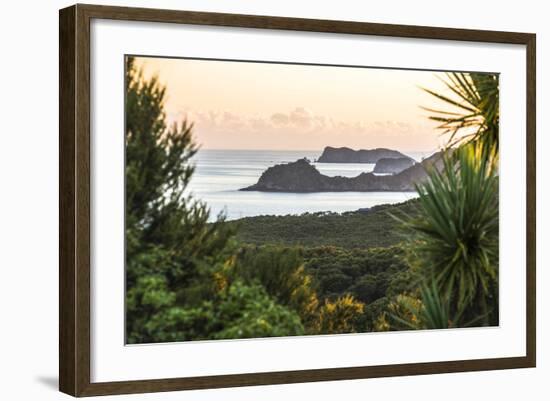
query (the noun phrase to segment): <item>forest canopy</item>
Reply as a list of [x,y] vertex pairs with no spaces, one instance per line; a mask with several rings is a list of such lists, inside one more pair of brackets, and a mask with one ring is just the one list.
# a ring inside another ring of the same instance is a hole
[[[166,89],[156,77],[145,78],[132,56],[126,59],[126,341],[131,344],[161,342],[345,333],[497,325],[498,316],[498,77],[482,74],[449,74],[446,83],[456,97],[451,98],[427,91],[447,105],[449,109],[430,110],[441,129],[451,133],[450,142],[442,152],[440,161],[427,170],[428,181],[416,185],[419,198],[395,205],[382,205],[344,213],[307,213],[299,215],[248,217],[227,222],[225,215],[212,216],[208,205],[192,195],[188,187],[195,173],[195,156],[199,151],[193,121],[184,120],[168,125],[165,109]],[[459,135],[465,129],[473,133],[468,136]]]

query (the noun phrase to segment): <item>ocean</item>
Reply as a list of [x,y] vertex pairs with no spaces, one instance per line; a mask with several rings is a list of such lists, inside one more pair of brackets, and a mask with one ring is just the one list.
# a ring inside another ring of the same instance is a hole
[[[414,192],[332,192],[310,193],[281,193],[246,191],[239,191],[239,189],[255,184],[266,169],[276,164],[292,162],[305,157],[313,161],[321,155],[322,151],[280,151],[258,150],[217,150],[201,149],[191,160],[197,166],[188,188],[191,194],[208,205],[211,211],[211,220],[215,220],[220,213],[224,213],[227,220],[262,215],[276,215],[301,214],[307,212],[341,212],[352,211],[377,205],[403,202],[416,196]],[[363,172],[371,172],[374,168],[374,164],[337,163],[313,163],[321,173],[330,176],[354,177]],[[418,161],[430,153],[408,153],[408,155]]]

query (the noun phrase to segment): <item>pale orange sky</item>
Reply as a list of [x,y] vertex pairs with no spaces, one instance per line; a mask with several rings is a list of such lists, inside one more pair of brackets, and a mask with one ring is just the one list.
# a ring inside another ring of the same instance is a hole
[[194,134],[197,142],[206,149],[320,150],[327,146],[361,148],[387,147],[403,151],[434,151],[446,141],[435,128],[436,124],[426,118],[429,114],[418,106],[449,108],[418,88],[422,87],[445,91],[435,72],[341,67],[290,65],[242,62],[152,58],[138,58],[135,63],[144,70],[145,78],[155,74],[167,88],[165,108],[170,121],[186,118],[195,124]]

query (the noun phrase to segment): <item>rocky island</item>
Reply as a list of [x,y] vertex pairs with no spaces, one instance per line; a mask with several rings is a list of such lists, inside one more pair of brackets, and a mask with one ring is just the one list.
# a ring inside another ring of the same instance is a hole
[[353,191],[357,192],[390,191],[404,192],[409,191],[415,191],[415,184],[424,181],[427,177],[426,168],[436,163],[440,166],[441,153],[439,152],[424,160],[420,163],[416,163],[399,173],[392,175],[376,175],[372,173],[362,173],[353,178],[338,176],[332,177],[321,174],[313,165],[303,159],[291,163],[275,165],[264,171],[256,184],[240,189],[246,191],[283,192],[305,193],[310,192],[338,192]]
[[395,150],[385,148],[367,149],[354,150],[346,147],[337,148],[326,146],[323,151],[317,162],[322,163],[367,163],[374,164],[383,158],[407,158],[407,156]]
[[416,163],[412,158],[408,157],[403,157],[399,158],[382,158],[378,160],[374,168],[373,173],[378,174],[397,174],[403,171],[412,166]]

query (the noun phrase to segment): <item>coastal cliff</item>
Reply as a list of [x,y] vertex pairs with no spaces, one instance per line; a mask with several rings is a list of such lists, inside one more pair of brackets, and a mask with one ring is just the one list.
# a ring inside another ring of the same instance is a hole
[[412,166],[416,163],[412,158],[406,157],[400,158],[383,158],[379,159],[374,168],[373,173],[378,174],[397,174],[403,171]]
[[425,168],[435,163],[440,164],[441,153],[437,153],[419,163],[415,164],[397,174],[381,176],[370,173],[362,173],[355,177],[350,178],[340,176],[332,177],[321,174],[315,167],[306,160],[301,159],[291,163],[276,165],[265,170],[255,185],[240,189],[247,191],[280,192],[292,192],[296,193],[313,192],[341,192],[350,191],[361,192],[384,191],[396,191],[400,192],[415,191],[415,183],[424,181],[427,176]]
[[317,162],[322,163],[369,163],[374,164],[383,158],[406,158],[407,156],[397,151],[384,148],[379,148],[367,150],[366,149],[354,150],[346,147],[336,148],[326,146]]

